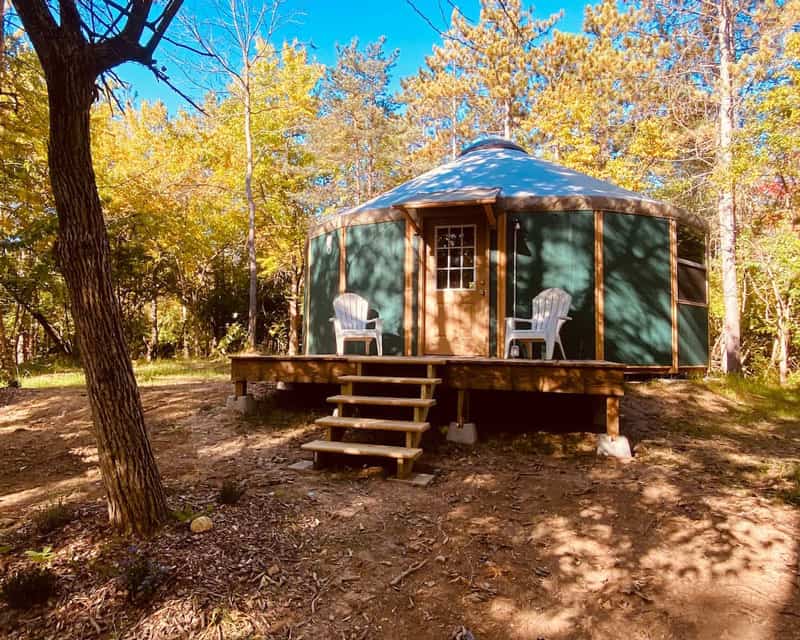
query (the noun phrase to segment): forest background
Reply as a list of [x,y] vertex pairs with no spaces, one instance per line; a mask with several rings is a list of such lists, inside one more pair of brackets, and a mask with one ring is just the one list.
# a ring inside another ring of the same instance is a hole
[[[289,2],[265,5],[233,0],[216,5],[212,16],[183,15],[170,36],[203,89],[198,103],[171,110],[162,102],[139,101],[112,75],[100,89],[92,118],[93,158],[110,241],[113,277],[132,359],[218,357],[250,347],[269,353],[297,352],[301,340],[305,231],[313,219],[359,203],[458,154],[464,143],[488,133],[512,138],[535,155],[680,206],[710,222],[710,310],[714,367],[724,360],[723,248],[727,236],[735,250],[735,308],[741,323],[740,357],[745,374],[795,385],[800,381],[800,85],[800,1],[672,0],[619,3],[608,0],[586,7],[580,33],[561,31],[561,14],[539,15],[517,0],[483,0],[472,16],[448,3],[450,22],[442,28],[420,9],[420,27],[436,31],[438,41],[415,75],[393,79],[399,53],[384,39],[338,45],[334,64],[318,64],[310,43],[282,39],[282,25],[298,19]],[[47,171],[48,105],[42,69],[12,9],[0,0],[3,39],[0,51],[0,382],[25,383],[25,376],[81,357],[68,297],[53,249],[58,225]],[[729,57],[720,44],[720,13],[729,10]],[[734,213],[735,229],[720,224],[725,206]],[[194,96],[184,85],[172,76],[178,90]]]

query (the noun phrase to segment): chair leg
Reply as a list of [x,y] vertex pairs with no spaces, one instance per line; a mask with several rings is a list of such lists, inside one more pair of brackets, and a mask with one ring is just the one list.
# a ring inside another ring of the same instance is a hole
[[552,360],[554,348],[554,340],[547,340],[545,343],[545,360]]
[[510,356],[510,350],[513,339],[508,337],[506,337],[505,342],[505,357],[507,360]]
[[556,343],[560,350],[562,356],[562,360],[567,360],[564,349],[559,337],[558,339],[557,337]]
[[382,335],[379,335],[375,340],[376,344],[377,352],[378,357],[383,355],[382,350]]
[[336,347],[337,355],[342,356],[340,355],[344,355],[344,341],[345,343],[343,336],[336,335]]

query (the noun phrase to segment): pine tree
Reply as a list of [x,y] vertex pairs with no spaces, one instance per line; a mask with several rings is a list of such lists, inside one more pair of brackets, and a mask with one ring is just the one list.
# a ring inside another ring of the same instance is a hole
[[334,208],[354,205],[369,199],[397,182],[397,167],[400,120],[397,114],[399,105],[389,88],[390,74],[398,55],[396,50],[386,55],[384,37],[360,50],[358,38],[345,46],[337,46],[337,61],[335,66],[328,68],[320,88],[321,116],[312,133],[314,147],[325,163],[332,189],[329,205]]

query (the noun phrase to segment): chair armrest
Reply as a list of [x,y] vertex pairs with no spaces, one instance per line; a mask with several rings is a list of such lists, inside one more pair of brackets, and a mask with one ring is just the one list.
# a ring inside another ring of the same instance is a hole
[[374,323],[374,327],[376,331],[382,331],[382,320],[380,317],[376,317],[366,321],[366,326],[367,326],[372,323]]
[[572,320],[573,318],[569,316],[559,316],[559,319],[562,320]]
[[532,326],[532,320],[528,318],[523,318],[505,317],[506,331],[517,329],[516,324],[519,323],[525,323]]

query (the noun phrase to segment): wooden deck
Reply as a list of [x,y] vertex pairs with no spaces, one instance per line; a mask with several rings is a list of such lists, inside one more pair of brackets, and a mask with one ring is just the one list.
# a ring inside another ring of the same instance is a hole
[[350,376],[361,376],[369,367],[404,368],[415,366],[434,369],[443,389],[453,389],[459,392],[457,421],[467,420],[468,392],[474,390],[533,392],[553,394],[574,394],[594,397],[597,405],[595,425],[604,424],[609,435],[616,436],[619,432],[619,398],[624,395],[624,383],[625,365],[600,360],[537,360],[452,356],[409,357],[405,356],[367,356],[302,355],[298,356],[236,356],[231,358],[231,377],[237,396],[247,395],[247,382],[339,384],[346,383]]

